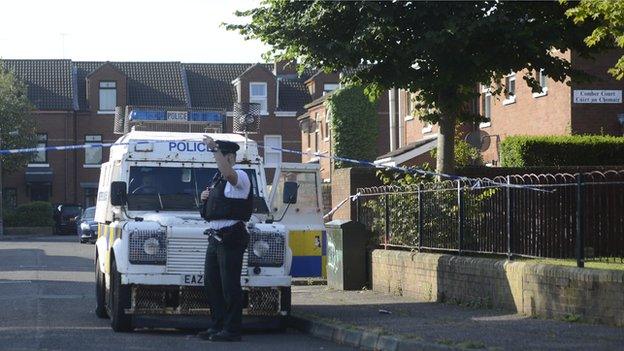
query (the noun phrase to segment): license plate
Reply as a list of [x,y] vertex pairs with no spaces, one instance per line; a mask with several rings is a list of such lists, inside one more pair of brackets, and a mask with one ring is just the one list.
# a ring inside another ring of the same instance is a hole
[[191,274],[187,275],[184,275],[183,280],[183,284],[186,285],[195,285],[200,286],[204,285],[204,275],[200,274]]

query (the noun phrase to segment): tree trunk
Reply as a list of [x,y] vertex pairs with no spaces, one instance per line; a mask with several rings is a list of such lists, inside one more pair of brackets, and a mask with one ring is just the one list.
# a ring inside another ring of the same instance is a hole
[[444,113],[443,117],[441,117],[438,123],[439,127],[439,130],[437,142],[437,151],[436,170],[438,173],[453,174],[455,170],[454,149],[454,143],[456,119],[454,114],[450,113]]

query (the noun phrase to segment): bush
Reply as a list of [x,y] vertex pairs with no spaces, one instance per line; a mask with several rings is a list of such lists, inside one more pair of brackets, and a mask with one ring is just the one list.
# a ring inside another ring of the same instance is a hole
[[54,225],[53,214],[53,209],[51,204],[47,202],[33,202],[31,203],[19,206],[14,210],[5,212],[4,224],[8,227],[26,227],[49,226]]
[[[378,121],[375,107],[376,103],[371,102],[364,93],[364,89],[358,86],[349,86],[336,91],[328,98],[327,105],[332,114],[331,121],[332,136],[334,144],[334,154],[341,157],[373,161],[377,155],[376,151],[378,128]],[[339,161],[335,161],[335,168],[351,167],[353,165]]]
[[528,167],[551,166],[571,166],[624,165],[624,137],[592,135],[576,135],[574,136],[510,136],[501,142],[501,166],[506,167]]

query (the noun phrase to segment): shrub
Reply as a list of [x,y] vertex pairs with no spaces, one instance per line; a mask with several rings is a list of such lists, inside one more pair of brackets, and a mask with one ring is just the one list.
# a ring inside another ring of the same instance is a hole
[[527,167],[550,166],[577,166],[620,165],[624,164],[624,137],[592,135],[576,135],[572,136],[510,136],[501,142],[501,166],[506,167]]
[[53,209],[50,203],[46,202],[32,202],[32,203],[21,205],[14,210],[6,212],[4,220],[6,227],[26,227],[49,226],[54,225],[53,216]]
[[[332,114],[331,121],[332,136],[334,144],[334,151],[335,155],[347,158],[369,160],[374,160],[377,155],[376,150],[378,127],[377,113],[375,107],[376,103],[371,102],[364,93],[364,88],[357,86],[348,86],[335,92],[328,98],[327,105]],[[350,167],[353,165],[336,160],[336,168]]]

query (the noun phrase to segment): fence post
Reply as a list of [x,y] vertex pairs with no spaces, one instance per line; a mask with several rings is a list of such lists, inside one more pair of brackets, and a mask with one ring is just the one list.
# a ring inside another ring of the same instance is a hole
[[384,241],[385,243],[384,248],[387,249],[387,245],[389,241],[390,235],[390,225],[389,204],[389,197],[387,193],[384,194],[385,214],[385,234]]
[[506,177],[508,186],[506,188],[506,221],[507,243],[507,255],[509,260],[511,260],[513,256],[512,253],[513,248],[512,245],[513,236],[512,233],[513,228],[512,219],[512,197],[511,199],[512,194],[510,185],[511,183],[511,178],[509,175]]
[[423,242],[423,236],[424,222],[423,213],[424,215],[423,206],[423,192],[422,194],[423,187],[421,183],[419,183],[418,186],[418,223],[417,221],[418,229],[418,250],[420,251],[422,250]]
[[356,199],[356,218],[357,222],[362,223],[363,223],[361,219],[361,207],[360,196],[357,196]]
[[457,191],[458,215],[458,254],[461,255],[462,253],[464,237],[464,199],[463,201],[461,182],[462,181],[458,180]]
[[583,183],[582,174],[578,173],[576,176],[577,180],[577,185],[576,200],[577,204],[576,211],[576,253],[577,267],[582,268],[584,267],[584,233],[583,218],[584,214],[583,197]]

